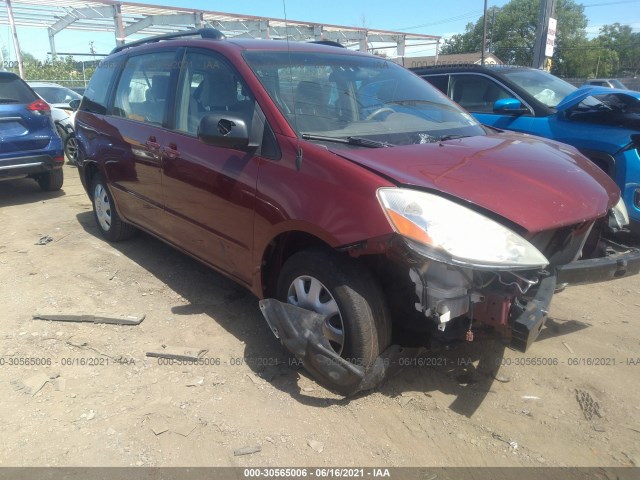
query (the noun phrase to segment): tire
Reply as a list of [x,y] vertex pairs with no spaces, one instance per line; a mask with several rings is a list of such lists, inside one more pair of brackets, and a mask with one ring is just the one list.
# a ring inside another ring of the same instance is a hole
[[325,337],[339,356],[366,368],[373,364],[377,356],[389,346],[391,341],[391,321],[381,289],[368,270],[349,257],[343,257],[333,252],[313,249],[296,253],[286,261],[279,276],[277,291],[277,296],[280,301],[293,304],[328,315],[337,307],[337,311],[333,316],[328,317],[323,329]]
[[40,187],[44,191],[53,191],[60,190],[62,186],[64,181],[64,176],[62,168],[58,168],[45,173],[39,175],[36,179]]
[[77,166],[78,158],[78,142],[75,134],[70,134],[64,142],[64,152],[67,157],[69,163]]
[[111,242],[118,242],[130,238],[135,232],[135,227],[123,221],[119,216],[116,210],[114,201],[102,174],[98,173],[93,176],[91,191],[91,197],[93,208],[94,218],[99,229],[104,238]]

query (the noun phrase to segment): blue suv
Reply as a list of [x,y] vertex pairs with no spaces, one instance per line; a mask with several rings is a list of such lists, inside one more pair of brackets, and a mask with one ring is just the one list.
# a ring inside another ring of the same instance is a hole
[[640,92],[604,87],[584,86],[579,89],[547,72],[530,68],[509,66],[486,67],[469,65],[464,66],[430,67],[413,69],[413,71],[435,86],[471,113],[482,123],[495,128],[511,130],[545,137],[574,146],[615,180],[620,189],[631,220],[630,226],[635,233],[640,234]]
[[43,100],[18,76],[9,72],[0,72],[0,180],[28,177],[35,179],[43,190],[48,191],[59,190],[63,184],[63,172],[64,156],[62,142],[54,127],[48,104]]

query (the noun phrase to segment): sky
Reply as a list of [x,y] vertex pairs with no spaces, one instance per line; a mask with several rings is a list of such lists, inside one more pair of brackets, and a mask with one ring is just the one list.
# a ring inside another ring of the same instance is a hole
[[[438,0],[404,0],[398,3],[378,0],[238,0],[232,2],[218,2],[214,0],[136,0],[137,2],[267,17],[286,18],[295,20],[435,35],[446,37],[463,32],[467,23],[474,22],[482,15],[484,0],[452,0],[445,2]],[[601,26],[617,22],[631,26],[636,31],[640,31],[640,0],[585,0],[576,2],[584,5],[589,24],[587,33],[593,36],[597,34]],[[91,40],[97,53],[107,53],[115,46],[114,33],[95,33],[66,30],[56,35],[56,48],[58,52],[89,53]],[[22,51],[30,52],[38,59],[44,60],[49,50],[49,44],[46,29],[17,28]],[[0,30],[0,44],[12,52],[13,46],[8,26],[1,25]],[[406,53],[415,56],[430,55],[434,52],[416,47]],[[488,7],[504,5],[509,0],[488,0]],[[444,3],[450,8],[443,8]]]

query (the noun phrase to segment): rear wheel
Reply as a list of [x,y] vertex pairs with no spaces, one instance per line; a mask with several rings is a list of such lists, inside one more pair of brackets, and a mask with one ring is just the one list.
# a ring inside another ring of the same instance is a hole
[[135,232],[135,227],[121,220],[115,208],[114,202],[110,192],[102,175],[98,173],[93,177],[92,188],[92,199],[94,215],[96,223],[102,234],[109,241],[116,242],[124,240],[131,237]]
[[44,191],[55,191],[61,189],[64,179],[63,169],[59,168],[39,175],[36,179],[40,187]]
[[66,139],[64,143],[64,151],[70,164],[76,165],[78,160],[78,142],[75,134],[70,134]]
[[284,265],[280,274],[278,284],[278,300],[286,302],[327,316],[321,330],[335,352],[341,357],[366,368],[372,365],[378,355],[391,343],[391,323],[381,289],[368,270],[349,257],[343,257],[335,253],[321,250],[306,250],[291,256]]

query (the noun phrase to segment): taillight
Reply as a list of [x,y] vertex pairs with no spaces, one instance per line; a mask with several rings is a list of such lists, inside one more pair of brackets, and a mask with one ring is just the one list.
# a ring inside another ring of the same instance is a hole
[[27,105],[26,107],[28,110],[42,114],[45,114],[50,113],[50,106],[44,100],[40,99],[39,99]]
[[64,162],[64,156],[55,156],[57,157],[53,157],[54,162]]

